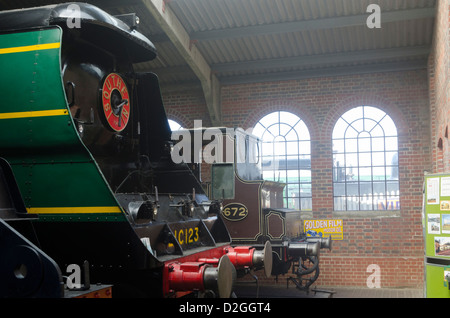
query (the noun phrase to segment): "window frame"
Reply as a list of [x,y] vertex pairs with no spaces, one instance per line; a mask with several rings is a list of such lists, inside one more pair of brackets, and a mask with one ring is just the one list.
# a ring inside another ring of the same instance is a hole
[[[302,211],[312,211],[312,179],[311,156],[311,141],[309,129],[303,119],[291,112],[283,110],[278,110],[265,115],[258,120],[253,129],[253,134],[261,139],[261,149],[259,156],[262,168],[263,179],[265,180],[286,183],[283,193],[283,206],[290,209],[295,208]],[[281,154],[274,151],[277,144],[284,148]],[[263,163],[268,159],[276,165],[271,165],[267,168]],[[296,147],[295,151],[289,150],[289,146]],[[271,136],[270,140],[266,137],[267,132]],[[266,151],[269,146],[272,150]],[[268,173],[273,174],[267,178]],[[290,166],[293,161],[294,167]],[[289,178],[295,180],[290,182]],[[307,133],[306,137],[301,136]],[[281,138],[281,142],[276,140]],[[288,115],[289,120],[286,119]]]
[[[401,209],[400,202],[399,157],[398,139],[399,141],[397,126],[392,118],[383,110],[375,106],[361,105],[347,111],[339,117],[334,126],[332,134],[332,148],[333,164],[332,169],[333,191],[333,211],[342,213],[360,211],[365,212],[369,211],[380,212],[395,212]],[[360,151],[360,133],[369,134],[365,138],[369,141],[367,150]],[[365,181],[360,173],[361,169],[370,170],[370,179]],[[356,150],[350,151],[346,149],[348,139],[356,143]],[[356,114],[360,108],[362,117],[356,117],[351,121],[346,119],[352,112]],[[357,169],[356,182],[347,178],[352,175],[347,173],[352,169]],[[370,159],[370,165],[363,165],[359,162],[363,154]],[[383,164],[374,163],[374,155],[383,155]],[[374,150],[374,140],[382,141],[383,148]],[[366,108],[373,114],[378,113],[379,118],[375,119],[366,115]],[[375,179],[374,170],[383,171],[382,178]],[[355,137],[347,137],[348,129],[352,129],[357,133]],[[356,194],[349,193],[350,185],[356,185]],[[366,193],[362,193],[362,185],[369,186],[371,190]],[[348,161],[353,156],[357,164],[354,168]],[[383,134],[370,134],[379,126]],[[373,122],[370,130],[366,131],[366,123]],[[338,157],[343,158],[344,166],[339,165]],[[362,127],[355,127],[357,121],[362,121]],[[378,189],[382,188],[381,194],[375,191],[375,184]],[[336,130],[340,127],[345,127],[344,132]],[[396,189],[394,194],[391,193],[392,185]],[[387,125],[391,125],[390,130],[386,132]],[[393,155],[388,163],[388,154]],[[372,203],[363,203],[363,198]],[[343,150],[337,144],[343,145]],[[338,193],[343,188],[343,194]],[[348,125],[342,125],[342,121]],[[381,123],[386,119],[385,124]],[[390,132],[395,129],[395,133]],[[392,160],[396,159],[396,164]],[[390,174],[387,169],[391,169]],[[344,174],[342,179],[342,170]]]

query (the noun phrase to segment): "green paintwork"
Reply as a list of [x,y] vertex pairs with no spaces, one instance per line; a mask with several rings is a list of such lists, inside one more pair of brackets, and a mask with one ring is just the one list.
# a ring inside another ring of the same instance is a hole
[[432,265],[428,264],[426,267],[426,298],[450,298],[450,290],[448,287],[448,282],[446,285],[444,282],[444,266]]
[[[27,208],[44,207],[118,207],[119,205],[92,156],[79,138],[70,115],[61,76],[60,48],[40,50],[0,54],[0,68],[2,72],[0,79],[0,95],[2,99],[0,106],[0,116],[5,113],[56,110],[67,110],[66,115],[20,118],[0,118],[0,155],[10,162]],[[61,43],[62,31],[59,26],[26,32],[0,34],[0,49],[51,43]],[[70,220],[74,218],[85,220],[107,220],[122,221],[126,220],[124,212],[113,214],[98,214],[94,213],[74,215],[41,215],[40,220]]]

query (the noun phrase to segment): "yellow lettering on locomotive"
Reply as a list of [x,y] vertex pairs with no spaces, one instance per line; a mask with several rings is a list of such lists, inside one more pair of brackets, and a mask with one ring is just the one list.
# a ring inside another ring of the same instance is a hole
[[106,87],[107,85],[108,90],[112,90],[112,85],[108,79],[106,82],[105,80]]
[[249,212],[247,207],[245,205],[238,203],[230,203],[223,208],[222,214],[224,218],[230,221],[240,221],[247,217]]
[[[179,243],[182,245],[184,244],[184,234],[182,230],[180,232],[179,230],[178,237],[178,239],[177,237]],[[183,234],[183,238],[182,239],[181,234]]]
[[177,230],[174,231],[174,235],[180,245],[191,244],[198,242],[200,238],[199,235],[199,230],[198,226],[193,228],[188,228]]

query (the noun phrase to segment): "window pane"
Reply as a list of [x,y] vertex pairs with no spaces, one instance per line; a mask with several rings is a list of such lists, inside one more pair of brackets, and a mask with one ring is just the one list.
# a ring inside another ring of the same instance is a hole
[[302,198],[301,201],[301,210],[312,210],[312,198]]
[[299,154],[303,154],[306,155],[311,153],[311,145],[310,141],[301,141],[298,143],[299,147]]
[[345,196],[346,194],[346,184],[341,182],[334,184],[334,195],[335,197],[340,196]]
[[399,174],[398,170],[399,170],[398,166],[390,166],[386,167],[386,179],[389,180],[398,180],[399,178]]
[[386,164],[389,165],[398,165],[398,153],[396,152],[386,152]]
[[365,152],[361,153],[361,151],[358,156],[359,164],[359,166],[370,167],[372,164],[372,159],[371,161],[372,155],[370,152]]
[[291,209],[299,210],[303,208],[300,207],[300,200],[297,196],[297,198],[289,197],[287,197],[284,201],[285,206],[287,206]]
[[289,127],[293,127],[301,121],[302,120],[298,117],[292,114],[292,113],[282,111],[278,113],[280,114],[280,118],[279,116],[279,122],[288,125]]
[[281,156],[285,156],[287,151],[287,145],[284,139],[283,138],[278,136],[273,142],[272,144],[273,148],[273,153],[278,155]]
[[373,177],[374,181],[377,180],[379,180],[384,181],[386,178],[385,167],[373,167]]
[[336,153],[333,156],[333,165],[336,166],[343,166],[345,161],[345,156],[344,154]]
[[347,153],[345,156],[345,166],[348,167],[358,167],[358,153]]
[[261,152],[262,156],[271,156],[273,153],[273,147],[271,142],[263,142],[262,145],[262,150]]
[[371,143],[372,141],[372,151],[385,151],[385,138],[383,137],[373,137]]
[[357,148],[358,144],[357,139],[353,138],[351,139],[346,139],[345,142],[345,152],[357,152],[358,146]]
[[275,171],[271,170],[265,170],[267,171],[263,171],[263,179],[268,180],[274,180],[275,176]]
[[398,146],[397,130],[393,121],[386,113],[376,107],[368,106],[360,106],[347,112],[337,121],[333,131],[333,188],[335,210],[380,210],[399,209]]
[[300,192],[299,185],[297,184],[290,184],[286,185],[285,189],[287,192],[287,196],[292,197],[300,197]]
[[374,166],[385,166],[385,153],[383,152],[372,152],[372,162]]
[[346,197],[335,197],[334,200],[334,210],[339,211],[345,211],[347,210],[346,201]]
[[298,155],[300,151],[300,146],[298,141],[287,141],[286,144],[287,149],[286,150],[286,154],[289,155]]
[[358,138],[358,147],[357,151],[361,153],[362,152],[370,152],[371,150],[371,142],[370,138]]
[[272,137],[275,138],[278,136],[279,136],[279,125],[277,124],[273,124],[275,125],[271,125],[267,128],[267,132],[269,132]]
[[341,139],[337,140],[333,140],[333,152],[336,153],[344,153],[344,139]]
[[360,130],[355,129],[355,127],[354,126],[350,124],[346,130],[345,133],[345,138],[357,138],[360,131]]
[[299,139],[299,136],[297,132],[290,127],[289,128],[288,126],[289,130],[287,130],[285,135],[286,140],[291,141],[296,141],[296,143]]
[[373,210],[373,201],[372,196],[368,195],[366,196],[360,197],[360,210]]
[[[374,129],[377,124],[378,124],[377,121],[366,117],[364,120],[364,130],[369,132],[373,129]],[[365,115],[367,116],[367,114],[365,111]]]
[[[279,127],[280,130],[279,133],[280,136],[285,136],[292,131],[292,126],[285,124],[280,124]],[[299,138],[297,138],[295,137],[290,140],[295,140]],[[295,135],[294,133],[293,135]]]
[[265,142],[271,142],[275,136],[272,134],[271,134],[269,130],[264,130],[264,133],[262,135],[258,135],[264,143]]
[[397,137],[388,137],[390,138],[386,138],[386,151],[398,151],[398,144]]
[[354,181],[359,179],[359,171],[358,167],[354,167],[350,166],[351,167],[347,167],[345,171],[346,175],[346,180],[349,181]]
[[362,181],[371,181],[372,179],[372,171],[371,167],[362,167],[364,168],[359,168],[359,180]]
[[303,183],[301,184],[300,185],[300,189],[302,198],[303,197],[312,197],[312,187],[310,183]]
[[378,196],[385,195],[386,193],[386,185],[385,180],[381,181],[377,181],[373,183],[373,193],[375,197]]
[[383,128],[378,124],[370,131],[368,132],[374,137],[380,137],[384,138],[385,136],[385,134]]
[[382,126],[386,137],[393,136],[397,136],[397,130],[395,125],[391,118],[389,116],[385,116],[380,122],[380,126]]
[[279,182],[283,183],[286,183],[287,181],[287,172],[284,170],[279,170],[275,172],[275,180],[273,180]]
[[386,201],[386,197],[382,195],[379,195],[375,197],[374,202],[374,210],[386,210],[387,203]]
[[351,125],[356,132],[360,133],[364,131],[364,120],[362,119],[357,119],[351,123]]
[[308,170],[304,169],[302,170],[300,170],[300,178],[301,178],[300,182],[311,182],[311,171],[309,168]]
[[380,121],[385,115],[386,117],[386,113],[379,109],[375,107],[365,106],[364,109],[364,117],[372,120],[375,122],[377,122]]
[[346,196],[358,196],[359,194],[358,183],[356,182],[347,182],[346,187]]
[[300,171],[296,170],[289,170],[287,171],[288,181],[290,183],[300,183]]
[[333,169],[333,181],[336,182],[344,181],[345,179],[345,169],[340,167]]
[[168,121],[171,131],[176,131],[184,128],[177,122],[173,120],[169,119]]
[[310,139],[310,134],[308,129],[305,123],[301,120],[300,120],[294,128],[294,132],[295,130],[299,138],[299,140],[305,141],[309,141]]
[[359,194],[362,196],[372,195],[373,191],[372,190],[372,182],[360,182],[359,185]]
[[399,194],[399,185],[398,181],[395,181],[391,182],[387,182],[387,195],[394,196],[398,196]]

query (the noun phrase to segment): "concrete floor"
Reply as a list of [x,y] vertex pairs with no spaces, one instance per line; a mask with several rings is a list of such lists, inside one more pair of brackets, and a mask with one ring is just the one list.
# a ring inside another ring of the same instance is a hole
[[422,289],[400,288],[382,288],[376,289],[348,287],[332,287],[312,286],[309,293],[298,289],[293,285],[289,285],[289,287],[278,285],[262,285],[257,288],[255,284],[238,284],[235,288],[235,293],[238,298],[424,298],[424,292]]

